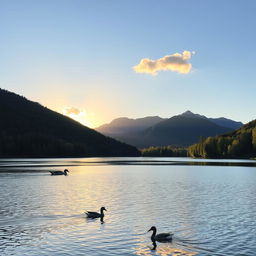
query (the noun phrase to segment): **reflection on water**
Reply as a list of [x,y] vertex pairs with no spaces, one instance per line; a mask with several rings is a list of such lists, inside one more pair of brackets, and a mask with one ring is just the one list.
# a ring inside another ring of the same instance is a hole
[[[238,166],[234,167],[230,166],[163,165],[135,164],[134,159],[129,159],[134,163],[123,165],[110,163],[115,162],[121,163],[127,160],[118,158],[104,165],[107,159],[97,159],[100,164],[95,165],[96,159],[91,159],[93,166],[79,163],[76,167],[75,161],[85,162],[85,159],[46,159],[4,160],[0,162],[0,255],[30,256],[97,255],[169,255],[236,256],[241,255],[256,256],[256,199],[256,173],[254,167],[239,166],[240,161],[234,161]],[[174,233],[173,241],[169,243],[157,243],[155,247],[146,231],[153,225],[157,226],[159,230]],[[84,212],[88,209],[99,209],[103,204],[107,209],[104,219],[87,219]],[[49,169],[62,170],[71,163],[75,166],[69,168],[70,176],[50,176]],[[169,163],[178,159],[164,159]]]
[[[185,256],[196,255],[219,255],[215,253],[207,248],[207,243],[203,243],[192,239],[186,239],[185,237],[185,233],[184,233],[182,234],[183,238],[180,237],[176,235],[171,241],[157,241],[151,238],[150,237],[151,241],[145,242],[145,240],[143,239],[139,239],[138,246],[134,248],[135,250],[135,254],[138,255],[163,255],[161,256],[170,255],[181,255]],[[180,231],[176,231],[175,234],[180,234]]]
[[143,157],[123,157],[113,158],[109,157],[109,158],[62,158],[53,159],[55,158],[35,159],[0,159],[0,171],[5,171],[8,167],[8,170],[29,171],[34,170],[36,171],[45,170],[45,168],[49,167],[49,171],[52,171],[52,168],[56,168],[78,166],[85,166],[126,165],[176,165],[209,166],[239,166],[256,167],[256,160],[236,159],[194,159],[186,157],[159,158]]
[[105,217],[100,217],[99,219],[95,218],[90,218],[86,217],[87,224],[88,223],[98,221],[100,221],[101,224],[104,224],[105,223],[104,218]]
[[170,255],[175,256],[189,256],[198,255],[198,253],[196,252],[190,251],[183,249],[180,248],[173,245],[172,244],[168,245],[166,243],[163,245],[158,245],[153,243],[152,246],[153,247],[147,246],[148,247],[135,248],[135,254],[138,255],[157,255],[166,256]]

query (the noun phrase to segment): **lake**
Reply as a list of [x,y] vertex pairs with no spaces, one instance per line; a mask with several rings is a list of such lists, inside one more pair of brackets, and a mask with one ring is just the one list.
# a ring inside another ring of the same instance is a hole
[[[0,255],[33,256],[110,255],[176,255],[190,256],[194,255],[243,256],[256,256],[256,161],[242,160],[195,160],[188,158],[73,158],[68,159],[0,159]],[[174,232],[173,241],[169,243],[157,243],[156,249],[152,251],[151,233],[146,231],[152,226],[156,226],[159,232]],[[86,210],[99,211],[101,206],[105,206],[107,210],[103,223],[98,219],[91,220],[86,218],[84,213]],[[68,176],[51,176],[48,170],[63,170],[67,167],[70,172]]]

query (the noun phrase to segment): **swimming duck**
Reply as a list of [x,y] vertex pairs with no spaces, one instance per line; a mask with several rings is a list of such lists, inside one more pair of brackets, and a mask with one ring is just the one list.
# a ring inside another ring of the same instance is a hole
[[148,231],[153,231],[153,233],[151,237],[151,239],[154,243],[154,241],[163,242],[170,242],[172,239],[173,234],[171,233],[161,233],[156,235],[157,230],[155,226],[153,226],[147,231],[150,232]]
[[63,171],[48,171],[52,174],[50,175],[63,175],[67,176],[67,172],[70,172],[66,169]]
[[101,213],[88,211],[84,213],[86,214],[88,218],[99,218],[103,219],[104,215],[104,211],[108,211],[104,208],[106,207],[101,207],[100,212]]

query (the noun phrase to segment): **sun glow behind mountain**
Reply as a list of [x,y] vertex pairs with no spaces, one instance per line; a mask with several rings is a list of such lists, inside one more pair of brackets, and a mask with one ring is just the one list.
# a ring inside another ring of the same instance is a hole
[[77,108],[73,107],[66,107],[60,111],[61,113],[82,124],[91,128],[97,126],[97,122],[98,123],[95,119],[95,115],[93,113],[89,113],[84,110],[81,110]]

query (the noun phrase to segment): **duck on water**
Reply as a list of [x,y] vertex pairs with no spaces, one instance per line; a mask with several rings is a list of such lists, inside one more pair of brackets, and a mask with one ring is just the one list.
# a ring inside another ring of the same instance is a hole
[[63,175],[67,176],[68,174],[66,173],[70,172],[66,169],[63,171],[48,171],[52,174],[50,175]]
[[93,218],[91,219],[98,218],[103,218],[104,216],[104,211],[107,211],[105,207],[101,207],[100,212],[101,213],[88,211],[84,213],[86,214],[88,218]]
[[171,233],[162,233],[156,234],[157,230],[155,226],[153,226],[147,231],[150,232],[148,231],[153,231],[152,236],[151,234],[151,239],[154,244],[155,241],[162,242],[171,242],[172,240],[173,234]]

